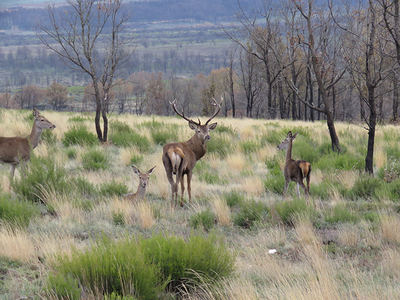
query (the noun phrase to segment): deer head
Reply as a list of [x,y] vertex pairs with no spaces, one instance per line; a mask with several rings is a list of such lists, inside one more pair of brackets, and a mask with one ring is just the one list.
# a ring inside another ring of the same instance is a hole
[[56,126],[48,120],[43,116],[42,116],[38,110],[34,108],[33,111],[33,115],[35,119],[35,123],[36,127],[42,130],[45,129],[54,129]]
[[298,133],[295,133],[293,136],[291,131],[289,131],[286,138],[277,146],[278,150],[287,150],[288,147],[291,141],[292,143],[293,141],[296,137]]
[[184,111],[180,112],[177,110],[176,104],[176,100],[175,98],[173,102],[170,102],[176,114],[183,118],[184,119],[189,122],[188,123],[190,128],[195,131],[195,134],[199,140],[200,140],[204,143],[208,141],[211,138],[209,133],[210,131],[215,129],[217,125],[217,123],[213,123],[209,124],[210,121],[216,116],[217,116],[221,108],[221,104],[223,100],[222,96],[221,98],[221,102],[219,105],[217,102],[213,97],[212,100],[212,105],[216,107],[216,108],[212,116],[207,120],[205,124],[201,124],[200,118],[199,120],[198,118],[198,122],[195,121],[186,117],[183,112]]
[[132,167],[134,171],[139,177],[139,187],[146,188],[150,177],[150,175],[153,171],[156,166],[155,166],[143,174],[136,166],[132,165]]

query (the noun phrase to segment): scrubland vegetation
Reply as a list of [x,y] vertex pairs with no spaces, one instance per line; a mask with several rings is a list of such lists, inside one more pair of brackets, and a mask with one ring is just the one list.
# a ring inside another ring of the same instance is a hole
[[[399,129],[392,125],[378,126],[374,160],[375,178],[363,173],[367,133],[362,126],[344,123],[336,124],[342,147],[342,154],[331,152],[328,133],[323,122],[302,122],[267,120],[217,119],[218,125],[211,135],[206,156],[199,161],[194,170],[192,184],[193,201],[182,208],[171,206],[169,185],[161,161],[162,147],[166,142],[188,140],[193,133],[182,119],[162,117],[111,116],[109,143],[101,145],[97,142],[90,114],[44,112],[47,118],[56,124],[56,129],[45,134],[24,174],[18,167],[14,183],[9,182],[9,165],[0,165],[0,299],[16,299],[26,296],[35,299],[315,299],[395,299],[400,297],[400,170]],[[296,197],[294,182],[289,187],[289,195],[282,196],[284,181],[282,172],[286,155],[275,148],[289,130],[299,133],[293,144],[293,158],[309,160],[312,165],[310,199]],[[0,136],[23,136],[29,133],[32,121],[29,111],[2,110],[0,124]],[[143,170],[157,165],[150,179],[146,200],[133,203],[123,199],[120,195],[137,190],[138,179],[129,166],[132,162]],[[277,253],[269,254],[269,249],[276,249]]]

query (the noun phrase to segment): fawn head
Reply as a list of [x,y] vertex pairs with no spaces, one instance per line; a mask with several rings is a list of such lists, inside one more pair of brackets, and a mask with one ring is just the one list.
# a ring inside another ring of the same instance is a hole
[[204,143],[210,140],[210,130],[214,130],[216,128],[217,124],[218,123],[213,123],[209,124],[210,121],[216,116],[217,116],[220,111],[223,99],[221,96],[221,103],[217,103],[217,102],[213,97],[211,104],[216,107],[214,112],[212,116],[207,120],[205,124],[201,124],[200,118],[199,120],[198,118],[198,122],[188,118],[185,116],[183,111],[179,112],[176,106],[176,100],[175,98],[173,102],[170,102],[175,113],[184,119],[189,122],[188,123],[190,128],[195,131],[196,136]]
[[291,131],[289,131],[285,139],[277,146],[278,150],[286,150],[288,147],[289,143],[293,141],[296,137],[298,133],[296,133],[293,135]]
[[33,111],[33,115],[35,119],[35,123],[38,128],[41,129],[54,129],[56,126],[48,120],[43,116],[42,116],[38,110],[34,108]]
[[153,171],[156,166],[155,166],[143,174],[136,166],[132,165],[132,167],[134,171],[139,177],[140,183],[139,181],[139,186],[143,187],[141,188],[146,188],[150,177],[150,175]]

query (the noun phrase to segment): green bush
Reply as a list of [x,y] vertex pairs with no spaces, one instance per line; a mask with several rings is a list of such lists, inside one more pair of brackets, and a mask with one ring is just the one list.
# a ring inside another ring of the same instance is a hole
[[264,146],[267,144],[271,144],[276,146],[281,143],[284,138],[285,138],[285,135],[280,132],[279,130],[269,130],[267,133],[262,135],[260,141],[262,146]]
[[213,172],[206,171],[206,172],[201,173],[199,177],[200,180],[205,182],[208,184],[221,184],[225,182],[225,181],[220,178],[217,171]]
[[95,171],[101,169],[106,170],[109,166],[109,162],[107,156],[102,151],[95,149],[91,149],[82,155],[82,165],[85,170],[90,170]]
[[117,294],[114,291],[112,294],[108,295],[104,295],[104,300],[135,300],[138,299],[131,296],[121,296]]
[[10,199],[9,195],[2,194],[0,197],[0,220],[6,221],[8,223],[15,226],[25,227],[29,225],[30,220],[39,214],[39,210],[36,206],[29,202],[17,200],[18,199]]
[[293,143],[293,153],[292,157],[295,159],[301,160],[305,160],[311,163],[312,164],[317,161],[320,157],[320,156],[316,150],[315,152],[315,142],[313,142],[309,140],[302,136],[298,136]]
[[338,154],[333,152],[326,155],[321,156],[317,162],[314,165],[317,169],[334,171],[335,170],[362,170],[364,167],[364,158],[361,156],[348,153],[342,153]]
[[376,198],[376,192],[381,188],[384,183],[378,178],[375,178],[371,176],[367,175],[363,176],[361,176],[358,178],[349,192],[349,194],[350,198],[354,200],[361,199],[367,199]]
[[233,136],[237,135],[236,134],[236,131],[229,125],[230,126],[226,126],[222,124],[217,124],[219,125],[215,128],[214,132],[221,134],[224,133],[229,134]]
[[232,207],[237,206],[243,203],[245,198],[244,197],[243,193],[237,192],[239,191],[232,191],[228,193],[224,193],[224,199],[225,199],[228,206],[232,208]]
[[111,122],[110,139],[114,145],[124,147],[129,147],[134,146],[138,147],[140,151],[148,151],[150,147],[150,144],[147,138],[137,133],[126,124],[118,121]]
[[258,142],[250,140],[251,141],[245,141],[240,143],[239,145],[242,152],[246,154],[251,154],[255,152],[261,148],[261,146]]
[[400,150],[397,145],[395,146],[387,146],[386,149],[387,159],[388,161],[392,160],[399,161],[400,159]]
[[138,154],[133,154],[130,160],[130,164],[139,165],[140,165],[141,162],[143,162],[144,158],[142,155]]
[[209,210],[205,210],[205,211],[197,213],[191,216],[189,222],[191,227],[195,229],[200,228],[200,227],[206,231],[208,231],[214,226],[215,222],[215,215]]
[[100,193],[105,196],[115,196],[113,195],[121,196],[127,193],[128,193],[128,188],[125,184],[121,183],[119,183],[113,180],[111,182],[103,184],[102,185],[100,188]]
[[314,221],[316,214],[315,210],[311,207],[309,207],[304,199],[292,199],[294,200],[278,202],[274,206],[276,211],[280,217],[283,223],[287,225],[294,225],[295,219],[299,216],[304,216],[308,217],[312,221]]
[[75,116],[70,118],[69,117],[68,122],[83,122],[88,120],[88,118],[87,117],[79,116]]
[[112,212],[112,216],[113,224],[117,226],[121,226],[125,225],[125,218],[123,213],[121,212]]
[[284,190],[285,180],[283,174],[279,174],[281,175],[275,175],[267,176],[266,180],[264,182],[264,186],[267,191],[272,192],[278,194],[282,194]]
[[154,144],[161,145],[165,145],[166,143],[173,142],[178,140],[177,127],[177,126],[166,125],[161,128],[151,129],[151,134]]
[[67,176],[66,170],[61,166],[57,165],[51,157],[37,157],[32,155],[31,159],[26,168],[21,174],[20,178],[14,178],[12,185],[14,192],[19,196],[24,199],[35,202],[41,202],[43,189],[49,191],[54,191],[58,193],[63,193],[67,191],[69,187],[66,176]]
[[48,129],[44,129],[41,135],[41,140],[48,145],[55,145],[57,141],[57,139],[56,135],[53,133],[54,132]]
[[51,273],[48,278],[47,287],[47,291],[48,295],[57,299],[79,300],[81,295],[81,290],[79,286],[78,280],[74,278],[70,275],[66,276],[58,273]]
[[54,274],[58,275],[57,277],[71,278],[71,283],[78,281],[80,286],[86,290],[97,295],[110,294],[114,293],[125,296],[133,295],[139,299],[148,300],[156,299],[162,288],[161,274],[156,265],[148,263],[139,243],[134,240],[127,239],[120,241],[114,242],[104,239],[85,251],[73,250],[71,256],[59,256],[56,260],[53,266],[54,271],[50,273],[48,285],[50,292],[54,292],[57,287],[51,279]]
[[93,196],[97,195],[98,193],[97,189],[94,184],[91,183],[84,178],[82,177],[78,177],[76,178],[72,178],[70,181],[71,184],[74,189],[81,195],[86,197]]
[[71,128],[66,132],[65,132],[64,136],[62,140],[63,144],[67,147],[73,145],[90,146],[98,144],[98,139],[96,135],[88,131],[86,127],[84,125],[80,125],[78,126],[74,126]]
[[66,148],[66,154],[69,160],[70,159],[76,159],[77,155],[77,153],[76,149],[72,148],[68,148],[67,150]]
[[251,228],[256,223],[261,221],[268,212],[268,208],[263,203],[252,200],[250,201],[246,201],[241,203],[239,212],[235,215],[233,221],[235,225],[246,228]]
[[234,258],[223,243],[212,236],[205,237],[199,236],[190,236],[187,241],[182,238],[172,236],[166,237],[159,235],[146,239],[131,239],[127,238],[119,241],[112,241],[105,238],[86,250],[81,251],[74,249],[71,255],[60,256],[56,258],[48,278],[47,289],[49,295],[56,295],[60,298],[65,298],[80,299],[74,297],[80,294],[82,288],[89,293],[93,293],[98,296],[115,294],[112,299],[123,299],[117,296],[126,297],[132,296],[141,300],[159,299],[163,290],[168,286],[169,290],[176,291],[184,284],[188,287],[195,287],[207,281],[211,284],[232,274],[234,265]]
[[183,238],[173,236],[165,237],[159,235],[142,241],[143,249],[146,259],[150,263],[157,265],[160,268],[163,280],[169,282],[169,287],[173,290],[187,283],[186,287],[194,287],[201,284],[205,280],[210,280],[210,284],[229,275],[233,272],[234,262],[234,258],[222,242],[212,235],[206,237],[194,235],[190,236],[186,242]]
[[389,160],[385,166],[385,167],[379,169],[378,173],[378,177],[386,182],[391,182],[395,180],[400,178],[400,160]]
[[359,221],[359,216],[353,212],[347,207],[345,205],[339,204],[340,205],[336,205],[333,209],[331,209],[325,219],[328,223],[355,223]]
[[216,134],[212,135],[211,133],[211,138],[207,143],[207,151],[210,153],[214,153],[218,155],[219,157],[224,158],[231,152],[232,148],[231,139],[230,139],[225,136],[223,136]]

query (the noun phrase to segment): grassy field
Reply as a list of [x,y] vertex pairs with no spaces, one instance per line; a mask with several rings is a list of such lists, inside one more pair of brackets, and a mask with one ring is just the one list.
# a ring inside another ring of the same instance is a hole
[[[208,152],[195,168],[192,183],[193,201],[182,208],[170,205],[170,189],[161,160],[162,146],[167,142],[188,140],[193,133],[182,119],[161,117],[111,116],[110,144],[99,146],[94,135],[93,116],[71,113],[42,112],[56,127],[54,131],[45,133],[25,174],[17,169],[15,182],[11,185],[9,179],[10,165],[1,165],[0,170],[0,280],[0,299],[16,299],[26,296],[36,299],[104,299],[134,299],[400,299],[400,149],[398,145],[400,132],[395,125],[378,126],[375,151],[375,178],[363,174],[367,132],[361,126],[337,122],[337,131],[345,153],[339,155],[330,152],[327,124],[270,120],[249,120],[219,119],[208,146]],[[297,198],[293,182],[289,187],[290,195],[282,197],[285,155],[276,148],[289,130],[299,133],[293,145],[293,158],[308,160],[312,165],[310,199]],[[26,136],[30,131],[32,120],[30,111],[1,110],[0,136]],[[157,165],[150,179],[146,200],[134,203],[123,200],[121,194],[137,191],[138,178],[129,166],[133,163],[144,171]],[[103,279],[111,274],[117,279],[113,282]],[[151,262],[149,269],[142,262]],[[182,272],[177,276],[178,266]]]

